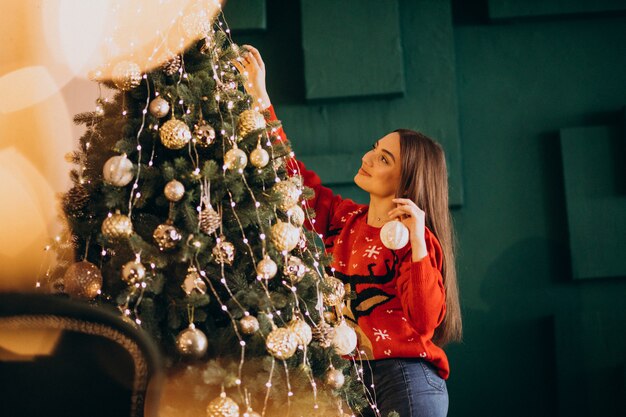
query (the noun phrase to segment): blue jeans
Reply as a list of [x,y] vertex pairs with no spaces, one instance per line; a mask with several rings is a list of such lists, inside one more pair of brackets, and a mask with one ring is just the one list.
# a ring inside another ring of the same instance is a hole
[[[394,359],[374,360],[362,363],[364,372],[364,382],[374,397],[381,416],[386,417],[390,411],[397,411],[401,417],[446,417],[448,409],[448,394],[445,380],[441,378],[431,364],[419,358],[400,358]],[[362,411],[362,417],[374,417],[376,412],[369,408]],[[374,391],[370,388],[373,375]]]

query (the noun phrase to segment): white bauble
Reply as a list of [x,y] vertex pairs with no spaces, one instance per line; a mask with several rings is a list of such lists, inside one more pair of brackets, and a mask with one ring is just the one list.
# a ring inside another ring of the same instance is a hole
[[343,320],[339,325],[334,328],[334,335],[331,343],[335,351],[339,355],[347,355],[354,351],[357,345],[357,337],[356,333],[353,328],[348,325]]
[[103,173],[104,181],[112,185],[123,187],[130,183],[133,178],[133,163],[124,155],[120,155],[109,158],[103,167]]
[[402,249],[409,241],[409,232],[407,227],[401,222],[397,220],[392,220],[383,226],[380,231],[380,238],[384,246],[392,250]]

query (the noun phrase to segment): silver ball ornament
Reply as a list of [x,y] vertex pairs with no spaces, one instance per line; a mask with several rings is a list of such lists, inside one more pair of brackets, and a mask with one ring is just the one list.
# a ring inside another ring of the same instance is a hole
[[133,163],[124,155],[110,157],[103,166],[103,175],[104,181],[114,186],[123,187],[130,183],[133,178]]
[[250,155],[250,160],[251,164],[257,168],[261,168],[266,167],[270,160],[270,155],[266,150],[259,146],[253,150]]
[[226,153],[224,157],[224,164],[227,169],[232,170],[237,170],[245,168],[247,164],[248,159],[246,153],[242,150],[238,148],[233,148]]
[[207,234],[211,234],[216,231],[219,227],[221,223],[221,218],[218,212],[214,210],[212,206],[210,205],[200,211],[199,216],[199,227],[201,231]]
[[178,351],[183,355],[196,358],[200,358],[206,353],[208,346],[208,341],[206,335],[200,330],[196,328],[193,323],[187,328],[179,333],[176,339],[176,346]]
[[170,108],[169,102],[161,97],[159,96],[150,101],[149,106],[149,110],[150,114],[157,118],[161,118],[166,116],[169,112]]
[[276,274],[278,269],[276,264],[267,254],[257,265],[256,269],[257,273],[257,277],[267,280],[272,279]]
[[176,180],[170,180],[164,188],[164,193],[167,199],[172,202],[177,202],[181,200],[184,195],[185,191],[184,185],[180,182]]
[[384,246],[392,250],[400,249],[407,245],[409,238],[409,232],[407,227],[401,222],[397,220],[393,220],[386,223],[380,230],[380,239]]
[[357,337],[356,333],[353,328],[348,325],[344,320],[339,325],[334,327],[334,333],[331,343],[333,347],[335,352],[339,355],[347,355],[354,351],[357,345]]
[[259,323],[257,318],[251,315],[242,317],[239,322],[240,324],[241,331],[245,334],[249,335],[253,334],[259,330]]

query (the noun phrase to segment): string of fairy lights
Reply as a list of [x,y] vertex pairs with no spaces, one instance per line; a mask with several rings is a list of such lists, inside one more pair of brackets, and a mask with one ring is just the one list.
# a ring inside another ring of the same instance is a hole
[[[224,161],[218,172],[225,184],[229,175],[237,174],[253,204],[261,250],[260,257],[256,255],[238,213],[236,200],[230,189],[226,189],[227,201],[212,205],[210,179],[202,174],[199,147],[213,146],[218,134],[202,117],[202,111],[182,98],[166,97],[160,90],[151,91],[148,75],[131,61],[121,61],[111,68],[112,78],[119,90],[129,91],[143,84],[146,88],[146,99],[141,108],[141,122],[136,132],[136,157],[132,161],[126,153],[111,157],[103,166],[104,181],[111,185],[124,188],[131,183],[126,215],[117,210],[108,213],[102,224],[101,233],[112,240],[123,239],[129,242],[136,257],[123,265],[121,276],[131,289],[118,307],[126,320],[142,326],[139,308],[151,281],[156,279],[162,266],[150,261],[147,268],[142,261],[142,251],[131,239],[133,210],[141,197],[143,148],[140,141],[145,131],[157,133],[166,147],[175,150],[187,148],[192,169],[188,177],[198,179],[200,195],[196,208],[198,220],[194,234],[189,234],[185,244],[194,250],[182,287],[187,295],[210,293],[230,322],[239,348],[239,362],[234,383],[247,417],[266,416],[277,361],[282,362],[286,388],[286,404],[289,411],[294,394],[287,361],[298,350],[302,351],[302,365],[310,385],[314,409],[318,409],[318,383],[314,378],[307,346],[314,339],[333,347],[338,355],[348,357],[368,403],[379,416],[373,382],[363,380],[364,364],[368,363],[365,351],[356,349],[356,335],[343,316],[345,290],[342,282],[334,276],[334,267],[328,273],[321,268],[320,262],[324,249],[314,240],[309,245],[301,229],[307,222],[319,239],[324,237],[316,231],[307,201],[301,198],[303,191],[302,174],[297,167],[292,169],[289,178],[281,179],[276,161],[280,160],[274,149],[276,144],[284,141],[276,127],[268,128],[258,103],[246,102],[249,109],[238,115],[233,114],[235,104],[228,94],[239,89],[238,83],[225,76],[236,71],[234,64],[220,62],[220,51],[213,41],[218,34],[223,35],[231,48],[237,48],[230,37],[230,30],[220,14],[213,24],[207,13],[196,8],[194,13],[186,14],[181,10],[178,15],[178,27],[191,38],[204,39],[203,53],[209,57],[216,86],[215,99],[219,110],[220,126],[234,126],[230,133],[222,128],[219,133]],[[263,333],[258,320],[237,297],[229,284],[226,267],[234,262],[235,248],[223,233],[223,218],[226,209],[232,215],[257,275],[256,280],[270,303],[266,309],[257,311],[271,322],[271,331]],[[246,337],[256,333],[261,335],[272,358],[261,413],[254,412],[245,379]],[[111,300],[111,295],[101,293],[101,266],[115,250],[103,246],[100,252],[99,267],[86,261],[87,253],[80,262],[70,265],[64,277],[64,290],[71,295],[89,299],[98,296]],[[183,184],[174,178],[166,184],[164,193],[169,203],[168,219],[156,229],[153,237],[161,252],[170,249],[182,240],[182,235],[173,224],[174,207],[187,192]],[[188,326],[177,336],[177,348],[182,355],[199,358],[207,352],[208,338],[194,323],[195,308],[189,303],[187,312]],[[274,175],[273,184],[262,183],[262,190],[278,197],[272,218],[263,220],[262,205],[248,181],[244,170],[250,162],[261,174],[269,163]],[[294,298],[290,321],[284,320],[282,310],[273,303],[269,282],[279,271],[267,247],[270,242],[279,251],[284,266],[281,283]],[[204,245],[197,237],[203,233],[212,237],[216,243],[211,253],[220,266],[219,279],[214,283],[197,258]],[[239,405],[227,396],[223,382],[221,394],[207,405],[207,416],[239,416]],[[169,59],[160,67],[167,75],[177,77],[176,86],[191,81],[182,55],[169,53]],[[298,284],[308,273],[315,276],[314,286],[318,299],[315,309],[321,321],[315,322],[305,300],[298,293]],[[91,146],[90,142],[97,131],[91,124],[80,159],[72,161],[79,165],[79,185],[91,180],[83,177]],[[344,386],[344,374],[330,363],[323,382],[333,390]],[[171,28],[166,31],[157,30],[158,41],[147,60],[152,63],[168,44]],[[258,130],[257,147],[248,155],[238,147],[238,139]],[[110,99],[104,96],[99,82],[99,94],[93,115],[95,121],[103,118]],[[291,252],[296,248],[312,260],[312,269]],[[45,249],[48,254],[61,243],[61,237],[57,235]],[[48,264],[43,280],[49,281],[52,261],[48,255],[44,259]],[[188,121],[197,109],[199,118],[191,132]],[[155,140],[146,166],[153,167],[155,161]],[[127,118],[130,112],[123,98],[120,117]],[[342,401],[336,401],[338,415],[345,415]],[[108,48],[114,51],[113,36],[105,40]],[[181,36],[178,49],[183,50],[186,39]],[[223,300],[219,284],[231,300]],[[146,122],[150,113],[158,122]],[[171,113],[171,118],[163,123],[159,120]],[[279,211],[286,215],[287,221],[280,220]],[[121,6],[117,3],[112,12],[119,12]],[[211,1],[221,10],[219,0]],[[36,287],[42,287],[42,280],[37,280]],[[287,158],[296,158],[291,151]],[[103,72],[95,72],[96,79]],[[131,52],[135,41],[130,41]]]

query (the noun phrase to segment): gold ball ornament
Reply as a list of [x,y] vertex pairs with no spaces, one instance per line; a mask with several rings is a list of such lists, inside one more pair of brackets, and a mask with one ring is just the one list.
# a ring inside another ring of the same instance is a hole
[[340,324],[334,327],[334,332],[331,343],[333,347],[335,352],[339,355],[347,355],[353,352],[357,345],[357,337],[356,333],[353,328],[348,325],[344,320]]
[[251,164],[257,168],[261,168],[265,167],[269,163],[270,157],[269,153],[264,149],[260,146],[259,146],[253,150],[250,155],[250,160]]
[[263,279],[268,280],[272,278],[276,275],[278,269],[276,264],[267,254],[257,265],[256,269],[257,273],[257,277]]
[[241,331],[245,334],[249,335],[253,334],[259,330],[259,323],[257,318],[251,315],[242,317],[239,322],[240,324]]
[[380,230],[380,239],[384,246],[392,250],[400,249],[407,245],[409,238],[409,232],[407,227],[401,222],[397,220],[393,220],[386,223]]
[[294,249],[298,244],[300,237],[300,229],[289,223],[279,221],[271,227],[270,238],[272,242],[279,251],[286,251],[288,252]]
[[325,384],[333,389],[340,389],[344,385],[345,381],[345,377],[342,371],[332,368],[325,373],[324,380]]
[[176,339],[176,348],[182,355],[195,358],[200,358],[206,353],[208,346],[208,341],[206,335],[201,330],[197,329],[193,323],[191,323],[188,328],[179,333]]
[[162,144],[169,149],[176,150],[181,149],[187,145],[191,139],[192,135],[190,130],[186,123],[180,120],[172,118],[163,124],[160,129],[160,136]]
[[233,244],[227,241],[224,236],[220,236],[217,240],[217,245],[213,248],[212,253],[216,262],[222,264],[232,265],[235,255],[235,248]]
[[305,321],[298,317],[296,317],[289,322],[288,327],[291,331],[295,333],[297,337],[297,341],[299,346],[307,346],[312,340],[312,329]]
[[296,284],[300,282],[308,271],[308,269],[304,263],[301,259],[297,257],[292,255],[288,255],[285,260],[283,271],[283,274],[289,277],[292,283]]
[[169,113],[170,107],[169,103],[164,99],[159,96],[152,100],[149,104],[149,110],[150,114],[157,118],[165,117]]
[[214,210],[212,206],[210,205],[200,211],[199,215],[199,227],[201,231],[207,234],[211,234],[216,231],[219,227],[221,223],[221,218],[218,212]]
[[224,393],[222,393],[219,397],[211,401],[207,406],[207,417],[240,417],[238,404]]
[[64,292],[69,295],[76,298],[92,299],[98,295],[102,287],[103,280],[101,272],[97,266],[87,261],[81,261],[71,265],[65,272],[63,280]]
[[245,168],[247,164],[248,159],[246,154],[242,149],[236,148],[231,149],[225,154],[224,159],[224,164],[227,169],[232,170],[239,170]]
[[101,231],[105,238],[112,240],[116,240],[130,237],[133,232],[133,228],[132,223],[129,217],[117,211],[115,213],[110,215],[102,222]]
[[237,134],[240,138],[244,138],[249,134],[255,131],[266,128],[266,122],[264,116],[260,112],[250,109],[248,110],[244,110],[239,116],[237,124]]
[[123,187],[130,183],[133,178],[133,163],[124,155],[110,157],[103,166],[103,175],[104,181],[114,186]]
[[290,358],[296,351],[298,344],[298,337],[292,330],[285,328],[276,328],[270,332],[266,339],[266,348],[271,355],[278,359],[284,360]]
[[205,282],[200,275],[194,266],[189,267],[185,278],[183,283],[181,287],[186,294],[190,295],[195,292],[202,294],[205,294],[207,290],[207,286]]
[[288,210],[297,204],[300,197],[302,193],[300,189],[297,184],[289,180],[285,180],[278,183],[274,185],[272,189],[272,193],[276,196],[278,201],[277,206],[280,210],[284,211]]
[[123,91],[128,91],[133,89],[140,85],[142,77],[140,66],[135,63],[128,61],[122,61],[115,65],[112,72],[112,79],[117,88]]
[[153,238],[161,251],[168,250],[174,248],[182,238],[182,236],[178,230],[173,225],[169,223],[165,223],[158,226],[153,233]]
[[197,124],[194,125],[193,137],[194,143],[201,147],[205,148],[211,145],[215,140],[216,136],[216,132],[214,128],[207,122],[201,119]]
[[167,199],[172,202],[177,202],[181,200],[184,195],[185,191],[184,185],[180,182],[176,180],[170,180],[164,188],[164,193]]
[[289,221],[297,227],[301,227],[304,223],[305,219],[305,215],[304,211],[299,204],[295,204],[295,205],[286,210],[286,213],[289,218]]
[[326,288],[323,291],[323,300],[325,305],[332,306],[339,306],[342,302],[344,298],[345,294],[345,287],[342,281],[334,277],[324,274],[323,283]]
[[146,270],[142,263],[138,260],[134,260],[126,263],[122,268],[122,279],[132,286],[139,282],[143,281],[146,275]]

